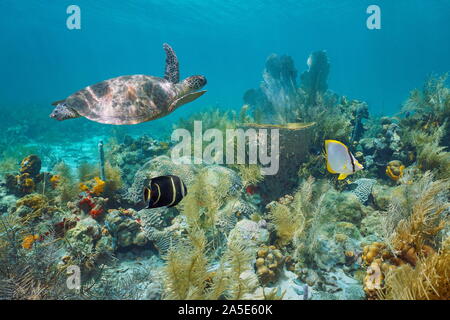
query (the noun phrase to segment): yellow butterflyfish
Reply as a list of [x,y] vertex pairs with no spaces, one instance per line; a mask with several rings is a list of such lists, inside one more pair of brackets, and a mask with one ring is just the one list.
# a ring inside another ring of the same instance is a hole
[[338,180],[343,180],[349,175],[363,169],[363,167],[355,158],[349,150],[346,145],[339,141],[335,140],[325,140],[325,152],[327,164],[327,170],[331,173],[335,174],[339,174]]

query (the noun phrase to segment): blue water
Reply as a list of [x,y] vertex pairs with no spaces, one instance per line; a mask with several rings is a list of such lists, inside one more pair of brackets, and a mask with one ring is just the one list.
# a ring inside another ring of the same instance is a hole
[[[282,1],[238,0],[171,0],[167,1],[145,0],[69,0],[35,0],[31,1],[1,0],[0,5],[0,71],[0,109],[15,113],[25,110],[41,115],[48,124],[64,126],[46,118],[51,111],[50,103],[98,81],[126,74],[162,75],[164,66],[163,42],[169,42],[177,52],[183,78],[193,74],[204,74],[208,80],[206,95],[163,119],[141,125],[147,128],[214,106],[237,110],[242,104],[242,95],[247,89],[258,87],[266,58],[270,53],[287,54],[294,58],[299,73],[305,70],[307,56],[314,50],[327,50],[331,65],[329,88],[337,93],[369,102],[371,112],[378,114],[396,113],[411,89],[421,86],[427,74],[447,72],[450,68],[450,0],[286,0]],[[66,25],[66,7],[76,3],[81,9],[81,30],[67,30]],[[382,30],[366,29],[367,8],[371,3],[381,7]],[[77,119],[78,123],[89,120]]]

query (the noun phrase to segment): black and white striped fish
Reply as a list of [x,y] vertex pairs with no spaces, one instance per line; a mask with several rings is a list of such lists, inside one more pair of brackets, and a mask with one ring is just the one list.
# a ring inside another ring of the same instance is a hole
[[187,190],[185,185],[179,177],[171,175],[162,176],[151,179],[149,186],[144,187],[143,194],[144,192],[144,200],[148,208],[156,208],[165,206],[170,207],[177,205],[187,194]]

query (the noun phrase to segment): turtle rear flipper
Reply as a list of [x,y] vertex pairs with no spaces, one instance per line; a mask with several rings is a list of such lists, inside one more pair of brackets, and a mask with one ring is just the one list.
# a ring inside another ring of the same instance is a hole
[[56,105],[61,104],[65,102],[65,99],[61,100],[59,100],[52,103],[50,104],[53,106],[58,106]]
[[205,93],[206,93],[206,90],[202,90],[204,91],[200,91],[187,94],[175,100],[169,107],[168,111],[171,112],[175,110],[177,108],[192,101],[193,101],[201,96]]
[[179,65],[178,60],[176,55],[172,48],[167,43],[163,43],[163,47],[166,53],[166,59],[165,74],[164,78],[169,81],[175,84],[179,82]]

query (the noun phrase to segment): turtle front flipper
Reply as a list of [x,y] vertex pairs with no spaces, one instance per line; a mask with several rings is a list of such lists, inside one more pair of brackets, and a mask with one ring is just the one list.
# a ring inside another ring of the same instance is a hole
[[206,89],[202,91],[196,92],[187,94],[175,100],[169,107],[168,111],[171,112],[175,110],[177,108],[183,105],[193,101],[201,96],[205,93],[206,93]]
[[167,43],[163,43],[163,47],[166,53],[166,59],[165,74],[164,78],[170,82],[175,84],[179,82],[179,65],[177,57],[173,49]]

